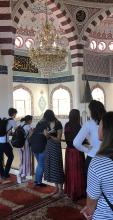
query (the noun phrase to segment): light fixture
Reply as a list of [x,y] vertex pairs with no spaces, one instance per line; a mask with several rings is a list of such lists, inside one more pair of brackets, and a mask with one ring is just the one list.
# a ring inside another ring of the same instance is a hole
[[32,38],[28,38],[29,39],[26,39],[25,43],[27,49],[28,47],[28,50],[31,46],[32,44],[33,46],[34,42]]
[[19,48],[23,46],[23,38],[19,36],[17,36],[15,40],[15,44],[16,48]]
[[67,46],[66,37],[60,37],[59,33],[56,29],[54,25],[48,21],[48,20],[47,1],[45,2],[46,14],[46,20],[44,25],[42,25],[42,29],[41,31],[37,31],[35,36],[34,45],[31,45],[31,46],[28,53],[32,63],[38,68],[40,72],[53,72],[57,70],[59,70],[60,65],[62,70],[63,69],[66,67],[66,60],[67,52],[66,48]]
[[92,40],[90,44],[90,48],[93,50],[95,50],[97,45],[96,42],[97,41]]
[[106,43],[102,41],[103,42],[99,42],[98,47],[98,48],[100,51],[104,51],[106,48]]

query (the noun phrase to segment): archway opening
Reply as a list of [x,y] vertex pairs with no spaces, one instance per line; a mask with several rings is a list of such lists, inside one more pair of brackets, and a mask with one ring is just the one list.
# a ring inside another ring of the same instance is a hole
[[16,108],[18,112],[18,115],[16,116],[20,117],[24,117],[24,116],[29,114],[30,116],[31,114],[31,96],[29,92],[22,88],[18,88],[20,89],[16,89],[13,93],[13,102],[14,108]]
[[94,88],[92,91],[92,95],[93,99],[97,100],[103,103],[104,105],[105,103],[105,99],[103,90],[98,87]]
[[60,88],[56,90],[55,90],[53,94],[52,101],[53,110],[55,114],[59,116],[61,115],[65,116],[69,114],[70,108],[70,95],[69,93],[66,89]]

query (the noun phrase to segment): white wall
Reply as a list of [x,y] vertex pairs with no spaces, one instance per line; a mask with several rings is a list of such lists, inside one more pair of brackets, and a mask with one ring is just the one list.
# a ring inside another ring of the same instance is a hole
[[33,98],[33,110],[34,114],[32,115],[36,116],[40,116],[43,113],[40,108],[39,105],[39,100],[42,95],[46,103],[46,108],[45,106],[44,112],[48,107],[48,85],[39,84],[29,83],[15,83],[14,81],[13,86],[14,89],[16,86],[20,86],[19,85],[29,89],[31,91]]
[[90,84],[91,91],[95,86],[99,86],[104,90],[105,96],[105,106],[107,111],[113,111],[113,83],[108,83],[98,82],[100,83],[93,82],[89,82]]
[[11,106],[12,108],[13,102],[13,98],[12,94],[13,88],[13,79],[12,74],[13,76],[12,67],[13,57],[11,56],[3,56],[5,57],[0,56],[0,65],[7,66],[7,70],[8,74],[2,74],[2,73],[1,71],[0,78],[0,117],[7,117],[8,115],[8,110]]
[[[64,82],[66,83],[62,83],[50,84],[48,87],[48,85],[24,83],[21,84],[22,85],[26,87],[32,92],[33,98],[33,102],[34,102],[33,106],[34,112],[34,116],[40,116],[48,107],[49,109],[50,99],[50,95],[52,91],[56,88],[61,85],[66,87],[71,91],[73,99],[73,104],[73,108],[77,108],[76,107],[74,104],[76,101],[74,100],[78,99],[74,90],[75,90],[75,86],[76,86],[75,82]],[[89,83],[90,85],[91,91],[95,86],[99,86],[104,90],[105,94],[105,106],[107,111],[112,110],[113,110],[113,83],[105,83],[101,82],[99,83],[90,81]],[[39,104],[39,100],[42,95],[46,102],[46,106],[43,112],[40,109]],[[87,104],[82,103],[82,104],[79,105],[79,108],[82,114],[82,111],[87,110],[88,112]],[[84,91],[84,83],[82,80],[79,84],[81,92],[80,97],[81,95],[81,101]],[[0,93],[3,100],[3,95],[5,95],[5,90],[3,87],[0,87],[0,91],[2,91],[4,90],[4,94],[0,92]],[[13,87],[20,85],[20,83],[13,83]],[[40,93],[43,92],[43,94]],[[4,80],[5,82],[5,77]],[[3,108],[4,110],[4,107]],[[65,119],[64,120],[65,122]]]

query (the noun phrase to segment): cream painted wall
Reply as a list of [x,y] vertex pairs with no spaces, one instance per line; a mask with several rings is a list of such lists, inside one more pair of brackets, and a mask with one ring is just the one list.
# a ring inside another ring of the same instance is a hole
[[0,109],[0,117],[7,117],[8,107],[9,107],[8,104],[9,100],[8,102],[8,91],[9,93],[8,88],[8,75],[0,75],[0,104],[1,102]]
[[113,112],[113,83],[108,83],[98,82],[100,83],[93,82],[89,82],[90,84],[91,91],[95,86],[99,86],[98,85],[104,90],[105,96],[105,106],[107,111],[111,111],[112,110]]
[[39,84],[27,83],[13,83],[13,88],[20,85],[21,86],[22,86],[29,89],[31,91],[33,98],[33,108],[34,116],[41,116],[42,112],[43,113],[40,108],[39,105],[39,100],[42,95],[46,103],[46,108],[45,106],[44,112],[48,107],[48,85]]
[[[43,96],[46,102],[46,106],[44,110],[45,111],[48,107],[49,109],[50,103],[50,95],[54,89],[60,86],[64,86],[68,88],[72,94],[73,100],[73,108],[76,108],[75,103],[76,103],[76,99],[78,99],[77,95],[76,97],[75,89],[76,91],[75,86],[76,86],[75,82],[66,82],[64,83],[59,83],[47,85],[38,84],[22,83],[23,84],[17,83],[13,83],[13,87],[21,85],[29,89],[31,92],[32,93],[34,102],[33,106],[34,112],[34,116],[41,116],[42,113],[39,107],[39,103],[38,103],[41,96]],[[107,111],[112,110],[113,110],[113,83],[105,83],[101,82],[99,83],[90,81],[89,83],[90,85],[91,91],[95,86],[99,86],[104,90],[105,96],[105,106],[107,110]],[[85,82],[81,80],[79,81],[80,93],[80,99],[82,100],[83,95],[85,86]],[[78,107],[82,114],[83,111],[86,110],[88,111],[87,104],[85,105],[84,103],[80,103]],[[1,89],[0,87],[1,92],[3,90],[3,88]],[[43,94],[40,93],[43,91]],[[5,96],[5,92],[4,90],[4,94]],[[2,97],[3,99],[3,94]]]
[[[54,89],[60,86],[63,86],[68,88],[72,94],[73,97],[74,91],[74,82],[64,82],[66,83],[62,83],[50,84],[49,87],[49,98],[50,96],[50,95]],[[49,99],[49,101],[50,101],[50,100]],[[50,105],[50,102],[49,103]]]
[[[95,87],[99,86],[102,90],[103,89],[105,96],[105,106],[107,111],[113,111],[113,83],[109,83],[99,82],[89,81],[91,91],[94,87]],[[85,81],[83,81],[80,83],[81,93],[81,101],[83,96],[85,85]],[[85,106],[85,104],[81,104],[81,109],[85,108],[86,107],[87,110],[87,105]]]
[[11,106],[12,108],[13,102],[13,98],[12,94],[13,88],[13,76],[12,78],[13,74],[12,69],[13,57],[11,56],[1,56],[0,54],[0,65],[7,66],[8,74],[0,74],[0,104],[1,102],[0,109],[0,117],[7,117],[8,115],[8,110]]

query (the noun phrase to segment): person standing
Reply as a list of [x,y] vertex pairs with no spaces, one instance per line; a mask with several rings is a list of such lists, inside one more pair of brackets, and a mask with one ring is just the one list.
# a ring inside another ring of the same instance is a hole
[[[4,179],[10,177],[9,173],[11,166],[12,163],[14,158],[13,151],[11,145],[9,143],[7,135],[8,135],[7,132],[7,123],[8,123],[7,119],[0,119],[0,174],[2,179]],[[4,154],[5,154],[7,158],[6,164],[4,167],[3,162],[3,158]]]
[[19,170],[19,174],[17,176],[17,183],[21,184],[21,183],[26,181],[27,180],[26,177],[31,175],[31,153],[29,143],[29,137],[31,136],[32,132],[32,126],[31,128],[32,118],[34,118],[30,115],[26,115],[25,117],[21,119],[21,125],[23,128],[25,132],[26,138],[25,143],[22,149],[21,147],[19,150],[20,163]]
[[9,118],[8,119],[7,131],[9,131],[9,136],[12,131],[13,133],[13,130],[15,130],[17,126],[15,119],[15,118],[17,114],[17,110],[14,108],[9,108],[8,111]]
[[81,211],[87,219],[96,220],[112,220],[113,218],[113,112],[107,112],[103,117],[100,123],[99,128],[99,139],[102,141],[101,146],[95,157],[91,160],[88,171],[87,190],[87,204]]
[[45,167],[44,174],[44,179],[48,182],[54,183],[56,188],[56,193],[54,196],[55,198],[59,197],[63,195],[63,190],[64,176],[63,165],[62,152],[61,145],[62,129],[62,125],[60,121],[59,122],[55,116],[53,111],[48,109],[44,114],[44,119],[47,121],[49,129],[48,134],[48,136],[46,148]]
[[35,174],[35,186],[39,186],[42,187],[47,185],[43,183],[42,182],[43,175],[44,171],[45,157],[45,149],[47,142],[47,137],[46,139],[48,124],[47,126],[47,122],[43,119],[41,120],[40,120],[37,124],[31,137],[31,149],[34,154],[35,157],[37,161],[37,164]]
[[[14,158],[13,151],[12,147],[9,141],[9,136],[12,135],[12,129],[15,129],[16,127],[16,121],[13,119],[16,117],[17,111],[15,108],[9,108],[8,111],[9,118],[7,119],[1,120],[1,126],[0,131],[1,129],[0,133],[1,131],[0,140],[0,146],[1,144],[0,151],[0,171],[1,177],[2,179],[7,178],[11,177],[10,176],[9,172]],[[4,169],[3,167],[3,158],[4,152],[7,157],[8,158],[6,164]]]
[[[98,136],[98,129],[100,121],[102,117],[105,113],[106,111],[104,106],[100,101],[92,100],[89,105],[89,109],[91,117],[91,119],[84,123],[82,127],[77,135],[74,139],[73,142],[73,146],[80,151],[81,151],[87,154],[85,165],[85,174],[87,180],[87,173],[89,165],[92,159],[96,154],[100,148],[101,143]],[[83,143],[86,137],[87,138],[89,144],[87,148]]]
[[64,131],[65,140],[67,145],[65,156],[65,177],[64,192],[73,200],[77,200],[85,196],[86,195],[85,190],[85,175],[84,171],[85,159],[84,153],[76,149],[75,148],[73,145],[73,140],[76,136],[81,128],[80,121],[80,114],[79,110],[75,109],[72,109],[69,114],[69,121],[65,124]]

